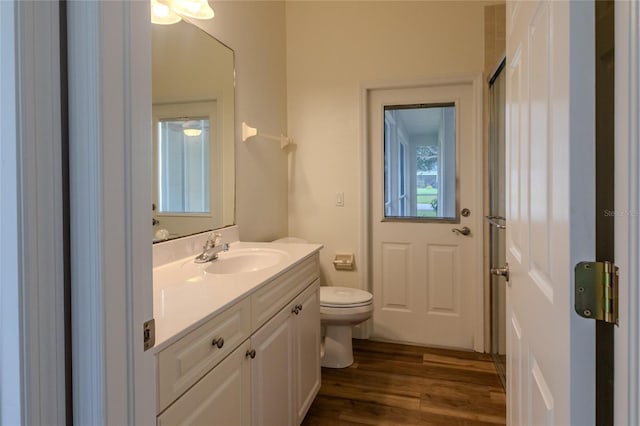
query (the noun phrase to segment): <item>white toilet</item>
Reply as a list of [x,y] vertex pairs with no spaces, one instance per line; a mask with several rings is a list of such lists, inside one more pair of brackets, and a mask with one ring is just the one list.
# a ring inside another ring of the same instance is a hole
[[352,327],[372,317],[373,308],[373,295],[367,291],[344,287],[322,286],[320,290],[320,314],[321,324],[325,326],[324,353],[321,366],[331,368],[344,368],[350,366],[353,362],[352,339]]
[[[350,366],[353,362],[352,337],[352,327],[371,318],[373,310],[373,295],[367,291],[346,287],[320,286],[320,315],[321,323],[325,330],[325,336],[323,340],[323,353],[321,365],[328,368],[344,368]],[[277,243],[306,243],[307,241],[293,237],[286,237],[273,241]]]

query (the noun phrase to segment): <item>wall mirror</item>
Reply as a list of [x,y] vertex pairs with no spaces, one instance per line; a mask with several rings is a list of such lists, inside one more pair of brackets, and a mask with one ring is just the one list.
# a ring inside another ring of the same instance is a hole
[[235,223],[234,80],[234,51],[194,25],[183,21],[172,25],[152,25],[153,175],[153,206],[152,215],[154,242],[162,241],[231,225]]

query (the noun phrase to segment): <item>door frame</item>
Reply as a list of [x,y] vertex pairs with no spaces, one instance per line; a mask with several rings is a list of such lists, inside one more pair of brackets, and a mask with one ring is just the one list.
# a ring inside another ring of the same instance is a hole
[[71,227],[73,419],[75,424],[108,425],[148,425],[156,423],[156,361],[153,350],[143,351],[143,323],[153,317],[151,205],[152,148],[151,115],[151,24],[149,20],[149,2],[67,1],[69,116],[70,222]]
[[60,59],[60,8],[58,2],[26,2],[13,0],[0,2],[0,85],[0,127],[4,135],[0,147],[0,200],[0,229],[2,233],[0,248],[0,347],[0,424],[65,424],[67,420],[66,366],[65,351],[65,299],[63,177]]
[[636,2],[616,1],[615,6],[615,186],[615,263],[620,267],[619,288],[619,327],[615,328],[614,385],[614,424],[619,425],[639,424],[640,420],[640,308],[640,266],[638,262],[640,255],[640,129],[637,121],[640,116],[640,5]]
[[[359,250],[362,255],[360,279],[360,287],[368,291],[372,291],[372,266],[371,231],[372,223],[370,215],[371,191],[369,183],[371,177],[368,123],[368,102],[372,91],[391,89],[400,89],[423,88],[459,84],[471,84],[473,93],[473,125],[472,132],[474,143],[477,166],[475,188],[477,194],[483,194],[484,171],[483,156],[483,75],[470,73],[443,77],[436,77],[420,80],[376,82],[366,82],[361,84],[360,93],[360,157],[361,161],[360,186],[360,212],[361,222],[359,240]],[[475,252],[478,260],[476,274],[478,281],[475,289],[474,302],[475,309],[474,316],[475,320],[474,333],[474,350],[478,352],[484,352],[484,295],[483,258],[484,234],[480,231],[483,221],[476,221],[481,224],[478,228]],[[355,329],[354,336],[360,338],[368,338],[372,333],[373,321],[369,320]],[[481,217],[484,211],[483,196],[479,196],[477,205],[471,207],[473,212]]]

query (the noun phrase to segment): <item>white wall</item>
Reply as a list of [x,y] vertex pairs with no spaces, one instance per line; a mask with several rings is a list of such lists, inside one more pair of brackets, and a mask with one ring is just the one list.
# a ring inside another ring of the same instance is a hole
[[[326,244],[320,255],[323,280],[329,284],[357,287],[361,285],[359,272],[336,272],[331,263],[336,252],[356,253],[356,262],[363,260],[359,248],[361,219],[360,202],[360,106],[362,85],[367,83],[420,80],[452,74],[481,73],[484,66],[484,2],[411,2],[359,1],[355,2],[295,1],[286,3],[287,47],[287,111],[289,136],[293,137],[297,145],[289,163],[289,234]],[[344,192],[344,207],[335,207],[336,192]]]
[[268,241],[287,234],[287,153],[280,149],[278,143],[256,137],[242,143],[240,125],[243,120],[265,134],[275,134],[286,133],[287,127],[286,92],[286,68],[285,3],[278,1],[211,1],[216,17],[209,21],[201,21],[197,25],[235,50],[236,75],[236,222],[239,226],[241,240],[254,241]]

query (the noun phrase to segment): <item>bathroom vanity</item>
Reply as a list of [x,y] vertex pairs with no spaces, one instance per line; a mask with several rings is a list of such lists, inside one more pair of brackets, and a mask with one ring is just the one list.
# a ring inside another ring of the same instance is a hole
[[[173,261],[181,250],[154,247],[154,314],[156,325],[157,388],[157,425],[194,424],[239,425],[299,425],[320,388],[319,251],[322,245],[231,242],[229,251],[220,253],[218,260],[202,264],[193,263],[196,253]],[[156,257],[156,250],[165,252]],[[165,244],[184,244],[178,241]],[[188,237],[196,242],[197,237]]]

